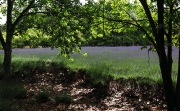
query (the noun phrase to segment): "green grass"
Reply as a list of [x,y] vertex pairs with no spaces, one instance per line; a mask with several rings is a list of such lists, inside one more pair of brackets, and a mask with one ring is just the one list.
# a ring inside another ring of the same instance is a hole
[[[110,58],[105,55],[103,53],[100,55],[96,55],[85,58],[86,57],[78,57],[74,59],[76,61],[72,62],[69,62],[68,66],[73,69],[77,69],[82,68],[88,69],[96,64],[100,64],[102,65],[96,65],[98,70],[103,72],[104,68],[104,67],[108,66],[109,71],[107,72],[111,75],[115,76],[115,78],[123,78],[121,77],[128,79],[128,78],[145,77],[150,78],[155,81],[160,82],[162,82],[161,77],[161,73],[158,60],[152,58],[149,63],[148,60],[149,59],[143,58],[120,58],[116,59]],[[173,69],[172,73],[173,77],[172,77],[174,81],[176,80],[177,72],[177,63],[173,64]],[[176,59],[175,61],[177,61]],[[105,64],[103,65],[101,64]],[[92,68],[91,70],[93,70]]]
[[[123,78],[127,80],[131,79],[135,79],[139,83],[151,84],[162,83],[159,65],[157,58],[151,58],[149,63],[147,57],[134,57],[131,55],[127,57],[127,52],[120,53],[114,54],[110,51],[106,51],[101,53],[96,54],[85,57],[79,54],[75,54],[71,57],[73,57],[74,61],[68,60],[68,58],[58,57],[54,54],[13,54],[12,65],[13,72],[15,75],[18,74],[30,77],[33,76],[32,69],[38,69],[38,71],[44,71],[47,67],[51,67],[55,70],[58,70],[60,68],[70,67],[73,70],[81,69],[85,69],[88,76],[92,79],[94,84],[104,84],[109,79],[109,75],[112,75],[114,79]],[[0,110],[11,111],[11,98],[21,99],[26,97],[27,90],[20,84],[19,85],[17,80],[11,80],[7,81],[2,79],[0,82]],[[48,101],[50,94],[46,91],[40,91],[36,96],[37,102],[42,103]],[[55,96],[55,100],[57,104],[64,102],[70,103],[72,100],[71,96],[67,95],[60,94]],[[174,60],[172,75],[173,80],[175,85],[177,73],[177,60]],[[0,55],[0,65],[2,68],[2,62],[4,56]],[[0,70],[0,79],[2,75],[2,70]],[[116,57],[117,54],[120,57]]]
[[[147,60],[143,59],[134,58],[130,59],[126,59],[122,58],[114,60],[112,60],[108,58],[99,58],[95,56],[94,57],[90,57],[86,58],[82,57],[83,58],[77,58],[73,59],[76,61],[72,62],[70,61],[68,65],[70,68],[75,69],[83,68],[87,69],[95,64],[103,64],[108,66],[109,70],[109,72],[107,73],[114,75],[118,78],[119,77],[124,77],[126,78],[140,76],[146,77],[150,77],[155,79],[160,78],[160,71],[158,63],[158,61],[156,60],[151,61],[150,65]],[[105,67],[102,65],[97,67],[99,68],[97,69],[101,70]]]
[[98,84],[104,84],[111,78],[109,78],[111,74],[109,73],[111,65],[110,67],[109,65],[102,63],[94,63],[96,64],[92,64],[85,70],[88,72],[86,72],[88,76],[92,79],[94,85],[95,83],[95,85]]
[[[150,62],[147,61],[149,60],[145,57],[133,57],[133,54],[127,51],[126,51],[119,53],[114,54],[112,51],[106,51],[92,55],[90,54],[86,57],[83,56],[79,54],[75,54],[72,56],[74,60],[74,61],[69,60],[66,58],[61,57],[57,57],[56,54],[52,54],[48,53],[44,54],[43,53],[31,54],[30,53],[26,54],[13,54],[13,66],[15,71],[18,70],[18,71],[23,70],[21,71],[25,70],[21,67],[36,67],[40,69],[45,70],[42,68],[46,68],[46,65],[50,62],[57,62],[61,64],[61,65],[65,67],[69,67],[74,70],[81,69],[81,68],[94,71],[101,71],[103,74],[106,69],[104,67],[108,66],[108,72],[105,73],[107,73],[114,76],[116,78],[128,78],[145,77],[150,78],[158,82],[163,80],[161,80],[161,78],[159,64],[157,58],[150,58]],[[174,82],[176,80],[177,70],[177,62],[173,65],[173,78]],[[3,58],[1,54],[0,58]],[[42,64],[42,61],[44,61],[44,64]],[[115,56],[119,55],[118,56],[118,57]],[[128,57],[125,56],[129,55],[128,56]],[[176,60],[175,60],[174,61],[178,61]]]
[[[68,67],[73,70],[81,69],[85,69],[87,76],[89,76],[90,80],[94,85],[98,86],[98,85],[102,86],[102,85],[106,86],[106,82],[108,82],[112,75],[114,79],[123,78],[128,81],[130,79],[135,80],[141,84],[148,84],[153,85],[157,83],[162,83],[161,74],[157,57],[152,57],[149,62],[147,58],[139,56],[133,56],[133,52],[124,51],[116,53],[114,53],[111,51],[103,51],[96,54],[89,54],[86,58],[80,54],[73,54],[72,57],[74,61],[70,60],[67,58],[59,57],[54,53],[39,53],[39,52],[30,54],[32,52],[25,53],[13,54],[12,63],[13,77],[16,76],[22,77],[22,75],[25,76],[32,77],[34,73],[32,70],[38,69],[38,71],[45,71],[49,68],[56,70],[59,70],[59,68],[66,68]],[[0,110],[7,111],[11,111],[11,99],[21,99],[26,98],[27,94],[26,88],[15,79],[0,80]],[[35,99],[36,99],[38,103],[43,103],[49,101],[50,94],[45,90],[41,90],[35,95]],[[62,103],[66,103],[68,104],[72,102],[72,97],[67,94],[57,94],[54,98],[56,104]],[[173,66],[172,77],[175,84],[176,79],[178,66],[177,63],[177,59],[175,59]],[[0,58],[0,67],[2,68],[3,55],[1,53]],[[0,79],[3,74],[0,68]]]

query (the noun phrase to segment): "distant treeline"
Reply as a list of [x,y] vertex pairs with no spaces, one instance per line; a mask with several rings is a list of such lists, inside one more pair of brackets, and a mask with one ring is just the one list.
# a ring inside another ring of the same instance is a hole
[[[129,37],[115,36],[110,36],[112,37],[107,37],[95,38],[88,40],[86,40],[83,44],[82,42],[82,46],[138,46],[149,45],[149,43],[147,39],[138,39],[134,38],[134,39]],[[53,45],[53,41],[52,43],[50,38],[39,38],[33,37],[35,38],[31,38],[27,40],[27,39],[22,38],[14,39],[13,43],[11,44],[13,44],[13,48],[23,48],[27,46],[29,46],[31,48],[36,48],[40,46],[43,47],[56,47],[54,46]]]
[[148,40],[146,39],[138,39],[138,37],[134,38],[136,37],[132,38],[130,37],[116,36],[109,36],[111,37],[96,38],[89,40],[85,43],[82,45],[87,46],[139,46],[148,45],[150,44]]
[[[117,36],[117,35],[115,36],[103,37],[99,37],[86,40],[82,43],[82,46],[139,46],[148,45],[150,44],[147,39],[134,35],[122,36]],[[55,47],[52,42],[51,38],[45,36],[43,37],[38,37],[35,35],[33,36],[29,36],[29,38],[25,37],[15,37],[12,43],[12,47],[15,48],[23,48],[28,46],[28,47],[32,48],[36,48],[40,46],[43,47]]]
[[[84,42],[81,43],[82,46],[137,46],[150,45],[150,44],[146,37],[142,37],[145,35],[143,33],[138,30],[130,30],[132,31],[120,32],[114,32],[112,31],[109,36],[105,35],[104,35],[101,37],[86,37],[84,41]],[[52,37],[47,36],[47,35],[42,33],[41,31],[35,30],[28,30],[28,32],[24,34],[18,34],[14,36],[12,43],[12,47],[15,48],[21,48],[28,47],[32,48],[43,47],[57,47],[53,45],[55,44],[54,43]],[[87,34],[86,36],[88,36]]]

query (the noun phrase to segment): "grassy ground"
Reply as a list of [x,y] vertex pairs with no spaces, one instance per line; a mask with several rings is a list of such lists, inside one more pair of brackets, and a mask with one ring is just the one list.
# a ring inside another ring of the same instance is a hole
[[[149,58],[147,49],[143,50],[140,50],[141,46],[137,46],[135,47],[83,47],[81,53],[85,53],[89,54],[85,57],[78,53],[72,55],[73,61],[71,60],[66,59],[68,58],[57,57],[58,49],[51,50],[50,48],[44,49],[45,48],[39,49],[14,49],[13,52],[13,60],[14,62],[18,62],[17,67],[20,62],[33,61],[45,60],[46,61],[55,61],[64,62],[69,67],[74,70],[83,68],[84,69],[91,69],[92,71],[92,66],[95,67],[93,70],[97,70],[104,69],[104,67],[108,67],[108,73],[115,76],[117,78],[121,77],[126,78],[145,77],[151,78],[152,79],[156,81],[161,81],[160,71],[159,67],[158,58],[155,52],[149,52]],[[174,59],[173,72],[173,77],[174,81],[176,79],[177,69],[177,51],[175,48],[173,54]],[[1,59],[3,57],[1,56],[0,56]]]
[[[55,73],[59,74],[59,69],[63,67],[69,67],[76,72],[79,69],[85,69],[88,77],[90,77],[94,85],[99,86],[96,84],[104,84],[104,82],[108,81],[109,77],[108,75],[113,75],[117,79],[122,77],[127,79],[132,78],[138,78],[138,81],[141,82],[150,84],[150,85],[154,83],[161,82],[160,71],[158,64],[158,58],[154,52],[150,52],[150,58],[148,58],[148,50],[140,50],[139,51],[140,47],[83,47],[81,53],[88,53],[87,57],[81,56],[83,55],[77,53],[72,55],[73,61],[66,58],[57,57],[58,49],[52,50],[49,48],[43,49],[45,48],[39,49],[13,49],[13,62],[12,66],[13,70],[13,74],[15,74],[16,78],[20,77],[21,79],[25,77],[29,78],[28,81],[33,82],[38,78],[33,74],[37,74],[36,76],[40,76],[47,73],[50,74],[49,72],[55,71]],[[11,102],[8,101],[8,99],[11,100],[11,98],[22,99],[27,95],[27,91],[23,86],[24,84],[17,82],[19,80],[13,79],[8,82],[0,81],[0,87],[1,85],[0,94],[0,100],[5,101],[7,97],[7,102],[0,102],[0,109],[7,110],[11,109],[5,109],[11,106]],[[173,65],[173,78],[176,79],[177,69],[177,64]],[[3,60],[3,53],[4,52],[0,51],[1,57],[0,55],[0,60]],[[67,73],[72,77],[75,72],[71,71]],[[177,62],[176,51],[173,55],[175,59],[174,62]],[[54,62],[57,63],[54,66]],[[26,84],[29,85],[29,82]],[[47,79],[49,76],[47,75]],[[143,79],[148,78],[150,79]],[[40,81],[43,82],[45,81]]]

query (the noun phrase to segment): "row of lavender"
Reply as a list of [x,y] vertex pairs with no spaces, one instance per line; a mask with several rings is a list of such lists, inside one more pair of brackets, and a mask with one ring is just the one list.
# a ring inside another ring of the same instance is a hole
[[[125,59],[132,58],[141,58],[148,59],[148,57],[155,59],[158,59],[157,56],[156,52],[148,51],[148,48],[146,49],[141,50],[141,46],[136,46],[124,47],[120,46],[122,47],[82,47],[81,52],[82,53],[87,53],[89,57],[92,56],[98,56],[102,57],[102,56],[110,59],[127,58]],[[57,49],[45,48],[36,48],[34,49],[13,49],[13,54],[21,56],[23,56],[23,55],[28,57],[29,56],[47,56],[45,55],[56,56],[59,52],[59,50]],[[173,58],[177,59],[178,57],[178,50],[177,48],[173,48]],[[78,55],[79,54],[74,54],[71,56],[77,57]],[[3,50],[0,50],[0,54],[2,55],[3,54]]]
[[[13,49],[13,59],[15,59],[19,61],[28,60],[34,60],[32,59],[39,60],[51,60],[56,61],[61,60],[65,61],[70,68],[88,68],[94,65],[98,68],[96,70],[103,69],[104,66],[108,66],[110,70],[109,73],[112,74],[120,75],[124,77],[130,77],[135,76],[148,77],[146,76],[156,79],[161,78],[160,75],[160,71],[158,63],[158,58],[156,52],[152,52],[152,51],[148,52],[148,49],[145,49],[141,50],[141,46],[136,46],[124,47],[120,46],[122,47],[82,47],[81,52],[82,53],[87,53],[88,55],[89,56],[85,57],[78,53],[72,54],[73,59],[74,57],[74,62],[67,59],[63,60],[65,58],[57,58],[57,54],[59,53],[59,49],[55,49],[51,50],[51,48],[45,48],[25,49]],[[174,78],[176,78],[177,70],[178,50],[177,48],[173,48],[173,56],[175,65],[173,67],[173,74],[175,74]],[[3,50],[0,50],[0,56],[1,58],[3,54]],[[99,67],[97,63],[102,63]]]

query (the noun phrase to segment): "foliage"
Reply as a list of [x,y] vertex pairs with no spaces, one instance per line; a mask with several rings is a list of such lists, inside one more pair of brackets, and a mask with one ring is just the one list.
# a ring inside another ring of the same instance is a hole
[[[19,1],[19,0],[15,2],[13,1],[4,1],[3,0],[4,4],[0,11],[7,16],[6,33],[5,37],[2,33],[2,30],[0,30],[0,41],[5,53],[4,56],[3,66],[5,72],[9,75],[11,74],[11,64],[12,60],[11,56],[12,43],[13,39],[15,44],[14,48],[15,47],[16,47],[16,42],[20,42],[17,46],[22,48],[24,44],[30,44],[30,47],[37,47],[41,43],[45,47],[50,44],[52,48],[56,47],[60,47],[60,54],[67,57],[68,56],[72,53],[76,51],[80,51],[81,42],[85,41],[84,40],[82,36],[82,30],[85,29],[80,18],[83,18],[83,14],[79,13],[80,8],[81,4],[78,0],[70,1],[72,0],[65,0],[61,1],[55,0],[56,1],[43,0]],[[37,38],[39,38],[38,34],[42,34],[47,36],[48,37],[50,36],[49,42],[45,43],[44,41],[48,41],[44,37],[41,42],[39,43]],[[22,35],[26,38],[25,41],[22,39],[16,40],[15,36],[13,35]],[[36,34],[32,34],[27,32],[31,30],[30,29],[36,30]]]
[[[116,19],[121,18],[125,19],[125,21],[127,17],[131,19],[131,15],[127,16],[126,17],[126,13],[122,12],[125,10],[122,8],[119,9],[119,7],[123,7],[122,6],[121,2],[109,1],[104,0],[106,1],[93,2],[89,1],[86,5],[81,6],[80,13],[83,13],[86,17],[81,19],[83,19],[83,25],[86,30],[83,30],[83,34],[86,38],[86,42],[83,42],[82,45],[99,46],[105,46],[103,45],[110,46],[118,46],[127,45],[125,46],[134,45],[145,45],[150,44],[147,40],[142,32],[131,25],[126,23],[117,23]],[[142,13],[142,9],[140,10],[134,11],[135,8],[139,10],[139,6],[133,6],[131,3],[131,8],[132,12],[129,12],[135,15],[134,13],[139,14],[139,18],[143,17],[144,16]],[[146,20],[142,21],[142,23],[148,28]],[[115,21],[110,21],[109,18],[110,18]],[[119,10],[123,10],[120,13]],[[113,5],[113,3],[115,4],[117,5]],[[138,13],[141,12],[140,14]]]
[[[29,16],[24,20],[20,23],[19,28],[17,33],[18,37],[14,40],[14,44],[20,44],[16,47],[20,47],[28,45],[31,47],[36,47],[40,46],[45,47],[61,47],[61,53],[64,54],[71,52],[78,51],[81,45],[100,46],[118,46],[123,45],[127,46],[132,45],[146,45],[150,43],[144,38],[144,34],[139,30],[133,27],[129,27],[129,24],[124,25],[121,23],[117,24],[114,20],[110,22],[105,18],[110,16],[112,18],[118,18],[118,11],[114,11],[120,4],[115,6],[111,5],[115,2],[108,2],[110,1],[105,2],[101,1],[102,2],[96,2],[90,1],[84,5],[80,5],[78,2],[76,5],[72,5],[71,1],[62,2],[56,6],[55,4],[51,3],[53,7],[48,7],[48,13],[39,14],[35,17]],[[35,27],[37,28],[32,28],[33,32],[28,29],[22,29],[21,26],[26,27]],[[66,7],[60,8],[58,5],[63,5],[63,2],[65,6],[67,5],[70,7]],[[132,12],[130,13],[134,13],[133,9],[139,7],[132,6]],[[26,21],[30,21],[36,25],[29,24],[29,23]],[[61,10],[58,12],[57,14],[57,10]],[[128,18],[125,15],[124,18]],[[144,24],[147,22],[145,20]],[[32,34],[36,32],[36,34]],[[143,15],[139,16],[142,17]]]
[[[28,28],[23,31],[21,27],[34,27],[36,28],[32,30],[38,30],[40,31],[36,37],[34,39],[35,42],[39,41],[39,43],[34,43],[32,42],[34,41],[29,41],[29,43],[33,43],[33,46],[37,47],[37,45],[47,46],[51,46],[52,48],[56,47],[60,47],[60,49],[61,55],[65,55],[66,56],[75,51],[79,51],[81,44],[84,40],[81,30],[84,29],[83,25],[81,24],[82,20],[80,9],[81,4],[77,1],[73,1],[67,0],[65,1],[56,1],[48,2],[48,6],[44,6],[44,9],[42,13],[35,15],[37,16],[30,15],[24,20],[20,23],[18,32],[19,34],[24,36],[28,34],[28,35],[31,33],[28,33]],[[33,36],[35,36],[35,34],[32,35],[29,40],[33,40]],[[28,23],[27,21],[32,21],[30,22],[34,24],[33,25]],[[41,40],[41,35],[43,35]],[[47,38],[44,37],[47,36]]]
[[25,48],[23,47],[35,48],[40,47],[40,46],[44,48],[45,47],[51,47],[51,44],[49,38],[50,40],[50,36],[48,36],[42,33],[42,31],[39,31],[41,30],[30,28],[32,29],[29,29],[25,32],[27,33],[18,34],[18,36],[14,36],[12,46],[14,48]]
[[140,46],[149,45],[149,41],[148,43],[147,39],[141,39],[142,35],[141,32],[136,31],[134,32],[129,31],[125,33],[121,32],[121,33],[112,32],[111,35],[111,36],[104,38],[97,38],[91,39],[86,43],[82,45],[89,46]]
[[[120,4],[119,3],[114,6],[115,1],[109,2],[111,1],[102,1],[98,2],[88,1],[88,4],[82,5],[77,1],[70,2],[70,0],[66,1],[59,2],[55,1],[53,2],[45,1],[44,4],[39,2],[40,4],[37,6],[43,5],[44,9],[39,10],[39,12],[36,8],[32,8],[32,13],[27,14],[24,18],[18,25],[16,29],[15,35],[17,35],[13,37],[13,42],[12,44],[14,48],[19,47],[17,48],[22,48],[26,46],[29,46],[33,48],[40,46],[45,47],[60,47],[61,54],[66,56],[72,52],[79,51],[81,45],[100,46],[106,45],[111,46],[127,45],[125,46],[134,45],[144,45],[149,44],[146,39],[143,39],[143,35],[140,31],[135,28],[129,26],[128,24],[124,25],[120,23],[112,22],[107,21],[105,17],[118,18],[119,12],[117,11]],[[131,6],[132,8],[132,13],[137,13],[133,11],[133,9],[138,7],[136,6]],[[19,14],[18,11],[21,12],[21,10],[19,10],[15,13]],[[18,2],[17,2],[16,6],[15,7],[19,6]],[[64,5],[66,7],[60,7]],[[124,13],[119,15],[125,15]],[[31,23],[27,22],[31,20]],[[126,18],[128,16],[123,16]],[[23,5],[20,6],[23,7]]]

